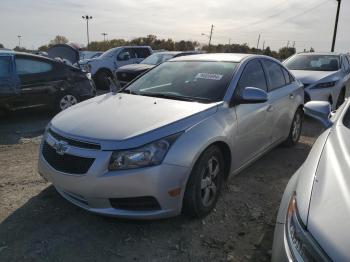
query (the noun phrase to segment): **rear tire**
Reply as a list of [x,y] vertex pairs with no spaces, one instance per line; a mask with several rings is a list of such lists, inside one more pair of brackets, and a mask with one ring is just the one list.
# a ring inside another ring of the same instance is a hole
[[297,144],[301,135],[302,126],[303,118],[303,110],[300,108],[298,108],[294,116],[292,124],[290,130],[288,138],[284,141],[283,145],[289,147],[291,147]]
[[183,213],[193,217],[200,218],[205,216],[210,213],[215,206],[221,190],[224,176],[224,159],[220,148],[214,145],[207,148],[198,160],[190,175],[185,192],[183,202]]
[[80,102],[77,96],[71,93],[67,93],[60,96],[59,97],[56,102],[55,109],[56,112],[60,112]]

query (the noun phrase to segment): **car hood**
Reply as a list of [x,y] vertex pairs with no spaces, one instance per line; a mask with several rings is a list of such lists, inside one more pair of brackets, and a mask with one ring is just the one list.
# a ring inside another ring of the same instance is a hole
[[337,78],[338,72],[338,71],[333,72],[335,71],[330,72],[326,71],[313,71],[295,70],[290,70],[296,78],[304,84],[311,84],[328,79],[330,80],[328,81],[335,81],[339,79],[335,79],[333,78]]
[[216,112],[218,103],[204,104],[200,103],[150,97],[120,93],[118,94],[108,93],[80,103],[58,114],[51,122],[52,128],[62,134],[72,138],[76,137],[85,141],[97,142],[104,144],[103,149],[118,148],[127,148],[139,146],[146,143],[184,130],[188,128]]
[[118,68],[117,72],[134,72],[145,71],[150,69],[154,67],[154,65],[144,64],[129,64],[131,65],[126,65],[119,68]]
[[307,226],[309,231],[324,250],[334,261],[347,261],[350,256],[349,242],[350,238],[349,234],[350,230],[350,158],[350,130],[342,125],[337,125],[331,132],[322,153],[317,170],[314,182],[310,204]]

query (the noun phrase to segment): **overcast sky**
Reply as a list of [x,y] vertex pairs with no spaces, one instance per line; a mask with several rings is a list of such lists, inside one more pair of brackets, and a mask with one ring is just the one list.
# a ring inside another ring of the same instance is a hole
[[[22,46],[29,48],[36,48],[41,45],[46,44],[58,34],[66,36],[70,41],[79,43],[86,44],[86,25],[81,16],[87,14],[93,16],[90,26],[90,41],[103,40],[101,33],[106,32],[109,39],[116,38],[122,38],[129,39],[150,34],[156,35],[160,38],[171,38],[175,40],[196,40],[202,43],[207,43],[207,38],[200,33],[209,33],[211,24],[215,25],[213,37],[213,43],[228,43],[230,38],[232,43],[247,43],[251,46],[256,46],[259,33],[261,33],[260,48],[265,40],[265,46],[270,46],[274,49],[287,45],[288,40],[292,45],[295,40],[297,51],[312,47],[319,51],[330,51],[337,4],[335,0],[198,0],[63,0],[1,0],[0,17],[0,42],[10,49],[18,45],[17,35],[22,35]],[[343,52],[350,52],[350,0],[343,0],[336,49]]]

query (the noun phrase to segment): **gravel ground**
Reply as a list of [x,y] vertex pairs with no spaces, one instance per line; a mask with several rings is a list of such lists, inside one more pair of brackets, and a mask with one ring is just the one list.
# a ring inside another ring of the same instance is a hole
[[277,147],[247,169],[229,180],[214,211],[203,220],[197,220],[182,216],[170,219],[154,221],[133,221],[110,218],[93,215],[70,204],[57,194],[51,184],[44,182],[37,173],[38,148],[44,127],[52,116],[43,111],[27,111],[0,117],[0,261],[270,261],[271,250],[275,218],[284,189],[289,179],[303,162],[316,138],[322,130],[318,125],[310,120],[306,120],[300,143],[293,148]]

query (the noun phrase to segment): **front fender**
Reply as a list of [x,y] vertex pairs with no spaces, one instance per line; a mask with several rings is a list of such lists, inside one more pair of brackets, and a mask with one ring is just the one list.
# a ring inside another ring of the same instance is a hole
[[177,165],[191,168],[192,169],[198,159],[205,149],[216,142],[222,142],[230,146],[230,138],[232,134],[232,130],[237,122],[233,119],[229,119],[232,121],[228,121],[223,117],[231,117],[223,111],[222,111],[205,119],[188,129],[182,134],[171,148],[164,161],[169,164]]

